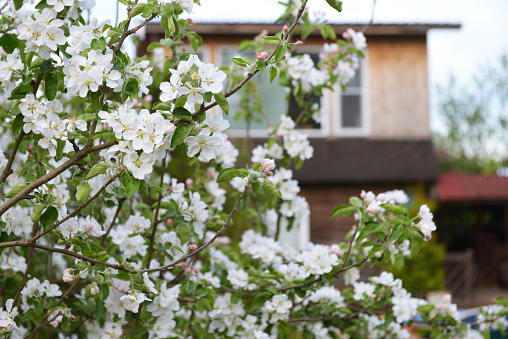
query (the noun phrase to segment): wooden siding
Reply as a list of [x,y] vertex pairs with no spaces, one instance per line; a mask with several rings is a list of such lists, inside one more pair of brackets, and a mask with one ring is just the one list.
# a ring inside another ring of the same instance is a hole
[[335,207],[348,203],[350,197],[360,195],[362,189],[372,190],[376,194],[390,190],[403,188],[403,185],[388,184],[382,185],[362,184],[364,185],[301,185],[301,190],[300,195],[304,196],[307,200],[311,211],[310,220],[311,229],[310,234],[311,241],[314,243],[333,244],[344,240],[347,233],[355,223],[353,215],[346,217],[342,217],[330,218],[331,213]]
[[428,94],[427,51],[425,36],[415,36],[413,37],[373,37],[367,40],[368,44],[368,55],[369,65],[368,69],[370,106],[370,137],[374,139],[430,139],[430,132]]

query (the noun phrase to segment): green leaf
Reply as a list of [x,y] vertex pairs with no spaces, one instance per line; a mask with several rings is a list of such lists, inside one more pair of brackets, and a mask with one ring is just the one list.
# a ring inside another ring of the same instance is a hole
[[100,100],[103,94],[101,90],[98,90],[98,91],[90,93],[90,98],[92,106],[98,111],[102,109],[102,107],[100,103]]
[[91,187],[89,183],[85,181],[86,182],[83,182],[78,186],[76,194],[76,198],[79,204],[83,203],[84,202],[90,197],[91,191]]
[[12,123],[12,130],[14,135],[17,135],[19,131],[23,128],[24,124],[25,124],[23,120],[24,118],[24,117],[21,113],[16,116]]
[[150,3],[145,6],[142,12],[142,16],[145,18],[147,18],[152,14],[155,9],[155,5]]
[[131,18],[132,18],[142,13],[145,8],[146,4],[144,3],[138,3],[131,9],[130,14]]
[[279,62],[283,59],[287,49],[287,45],[286,44],[282,44],[277,50],[275,56],[275,62]]
[[139,191],[144,197],[148,196],[148,187],[145,181],[143,180],[140,181]]
[[125,85],[124,87],[124,91],[130,96],[137,96],[138,91],[139,87],[139,84],[137,80],[133,78],[129,78],[129,79]]
[[96,116],[94,115],[96,114],[89,113],[85,113],[80,115],[77,117],[77,120],[81,120],[88,121],[94,120]]
[[218,183],[231,180],[232,179],[236,177],[245,177],[249,175],[249,173],[247,170],[243,169],[225,168],[227,169],[222,170],[219,174],[216,181]]
[[99,163],[92,167],[87,173],[85,177],[85,180],[88,180],[98,175],[106,173],[106,171],[109,167],[109,165],[105,163]]
[[345,204],[340,206],[339,206],[334,209],[331,215],[331,218],[339,216],[347,216],[355,212],[356,210],[356,208]]
[[192,32],[188,32],[186,35],[186,36],[189,41],[189,42],[194,50],[197,51],[202,44],[202,37],[197,34],[198,33]]
[[53,72],[49,72],[44,74],[44,93],[47,99],[50,101],[54,100],[58,91],[59,82],[59,78],[57,74]]
[[384,208],[388,211],[398,215],[402,215],[405,213],[405,209],[402,207],[397,205],[391,204],[381,204],[380,206]]
[[187,95],[183,95],[179,97],[178,97],[175,103],[175,107],[183,107],[185,104],[187,100]]
[[61,324],[61,328],[65,331],[70,331],[70,319],[67,317],[63,317]]
[[277,76],[278,72],[277,68],[272,65],[269,69],[270,84],[271,83],[272,83],[276,76]]
[[337,0],[326,0],[329,5],[333,8],[339,12],[343,11],[342,10],[342,3],[344,2]]
[[362,207],[362,200],[358,199],[360,198],[354,197],[350,197],[349,201],[352,206],[357,207]]
[[506,297],[501,296],[493,299],[494,303],[497,304],[501,305],[505,307],[508,307],[508,298]]
[[95,139],[106,137],[108,137],[113,133],[109,130],[103,130],[98,132],[97,132],[93,134],[92,138]]
[[40,204],[38,204],[34,206],[31,216],[31,221],[34,222],[40,221],[39,220],[40,218],[44,209],[44,206]]
[[180,123],[176,128],[171,139],[171,145],[169,146],[173,147],[181,144],[190,132],[191,130],[190,126],[184,123]]
[[210,311],[213,309],[213,308],[210,302],[206,298],[202,298],[196,303],[196,307],[199,312]]
[[420,250],[423,245],[424,241],[423,236],[417,232],[415,232],[411,234],[411,256],[414,257],[418,254]]
[[57,221],[58,217],[58,213],[57,209],[53,206],[49,206],[46,210],[41,216],[40,218],[40,222],[44,228],[46,228],[52,225]]
[[140,184],[140,180],[137,179],[133,177],[131,173],[127,172],[123,172],[121,177],[121,181],[125,189],[127,196],[131,197],[138,191]]
[[172,37],[174,35],[175,31],[175,25],[173,20],[172,17],[169,17],[165,15],[161,17],[160,23],[165,32],[165,37],[168,38]]
[[243,67],[247,67],[248,65],[247,61],[243,58],[235,57],[237,58],[232,58],[231,61],[238,65]]
[[365,225],[365,226],[361,231],[359,235],[356,240],[356,243],[360,243],[363,239],[378,231],[381,226],[382,228],[382,226],[376,223],[372,223]]
[[[11,54],[19,46],[19,42],[20,42],[16,35],[14,34],[8,33],[10,34],[3,34],[0,38],[0,45],[4,50],[6,53]],[[15,3],[16,5],[16,0]]]
[[171,111],[172,107],[172,105],[171,103],[159,102],[160,103],[156,103],[153,107],[154,110],[169,111],[167,112]]
[[30,184],[26,182],[27,183],[21,183],[12,188],[8,193],[7,192],[6,198],[11,198],[13,197],[20,192],[27,186]]
[[405,227],[401,225],[395,225],[393,229],[392,228],[392,232],[386,241],[391,242],[398,238],[403,234]]
[[23,0],[14,0],[14,4],[15,10],[19,10],[23,5]]
[[264,188],[271,194],[279,198],[281,198],[281,194],[279,190],[273,182],[267,179],[265,179],[263,183]]
[[174,109],[173,114],[173,115],[179,119],[185,120],[188,121],[192,121],[192,114],[186,109],[182,107],[178,107]]
[[225,96],[223,92],[218,92],[220,93],[214,93],[214,97],[216,101],[220,107],[224,112],[227,115],[229,112],[229,104],[225,97]]
[[190,236],[191,229],[190,225],[189,225],[185,223],[181,223],[183,224],[179,224],[176,228],[176,232],[178,237],[181,241],[183,243],[187,242],[189,240]]

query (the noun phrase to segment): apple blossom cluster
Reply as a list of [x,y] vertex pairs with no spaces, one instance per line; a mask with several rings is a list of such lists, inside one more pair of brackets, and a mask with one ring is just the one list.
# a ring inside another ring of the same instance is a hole
[[[314,154],[307,135],[295,129],[301,118],[283,117],[272,129],[268,143],[254,148],[248,168],[235,168],[240,153],[226,136],[228,103],[224,91],[226,73],[177,47],[187,39],[195,50],[201,39],[179,15],[192,12],[195,0],[124,2],[129,18],[115,25],[82,16],[83,10],[94,6],[95,0],[12,1],[11,20],[0,20],[0,76],[0,103],[3,109],[0,142],[0,179],[2,198],[0,209],[0,262],[3,306],[0,310],[0,334],[17,338],[22,336],[108,338],[138,337],[159,338],[279,338],[293,333],[310,338],[408,338],[405,326],[419,316],[448,336],[475,333],[463,326],[456,307],[449,298],[435,306],[414,297],[388,272],[363,280],[359,272],[366,266],[415,255],[436,228],[431,211],[424,205],[412,220],[405,206],[410,199],[399,189],[379,194],[368,192],[333,210],[332,217],[354,215],[354,225],[346,241],[327,245],[309,243],[301,246],[291,246],[280,232],[307,225],[310,211],[289,166],[299,167]],[[315,65],[309,55],[284,58],[284,53],[257,52],[252,72],[267,66],[288,84],[296,101],[308,103],[306,114],[317,116],[320,108],[307,99],[338,82],[343,85],[353,77],[366,42],[363,34],[348,30],[344,38],[350,42],[325,45],[320,64]],[[123,41],[158,16],[167,39],[172,55],[168,58],[164,49],[155,50],[155,61],[132,59],[122,51]],[[496,306],[483,307],[478,318],[481,330],[506,327],[507,301],[501,298]],[[291,33],[287,24],[275,38],[286,51]],[[299,0],[287,2],[288,15],[298,15]],[[209,111],[213,99],[222,110]],[[302,14],[301,23],[308,22],[308,13]],[[262,46],[264,38],[253,42]]]
[[[268,156],[274,159],[280,159],[284,158],[285,153],[291,158],[303,161],[312,158],[314,150],[308,139],[308,135],[295,130],[296,125],[290,117],[282,116],[279,124],[273,128],[271,133],[273,140],[263,145],[259,145],[253,149],[251,160],[253,162],[259,162],[264,158]],[[277,142],[280,137],[280,144]]]
[[184,107],[191,112],[195,112],[195,105],[201,105],[204,101],[204,97],[205,93],[211,93],[215,94],[221,92],[223,88],[222,82],[226,79],[226,75],[223,71],[219,70],[211,63],[204,63],[199,59],[197,55],[190,55],[188,59],[179,63],[177,68],[170,70],[172,74],[169,82],[161,82],[160,87],[161,92],[160,101],[165,102],[176,100],[182,96],[186,96],[186,103]]

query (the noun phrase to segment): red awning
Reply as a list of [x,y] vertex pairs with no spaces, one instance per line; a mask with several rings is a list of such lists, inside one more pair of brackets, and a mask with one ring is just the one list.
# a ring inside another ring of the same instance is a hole
[[471,174],[461,173],[446,173],[441,174],[436,184],[437,198],[441,202],[464,201],[508,201],[508,177],[500,177],[496,175]]

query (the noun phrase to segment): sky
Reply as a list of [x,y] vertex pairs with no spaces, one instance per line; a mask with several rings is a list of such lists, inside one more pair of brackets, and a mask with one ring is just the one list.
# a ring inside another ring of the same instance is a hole
[[[374,2],[375,2],[374,23],[461,23],[461,29],[441,29],[431,30],[428,35],[429,86],[431,95],[431,124],[433,129],[440,130],[440,124],[435,105],[436,84],[445,84],[452,73],[460,82],[467,82],[481,65],[493,61],[503,52],[508,52],[508,0],[485,0],[481,1],[461,0],[344,0],[343,10],[340,14],[334,10],[323,0],[308,0],[308,6],[311,12],[322,11],[331,23],[366,23],[370,21]],[[276,0],[201,0],[202,6],[196,6],[190,16],[195,22],[216,20],[233,21],[273,21],[281,14],[282,6],[278,5]],[[116,0],[96,0],[97,5],[91,14],[102,20],[110,19],[114,21]]]

